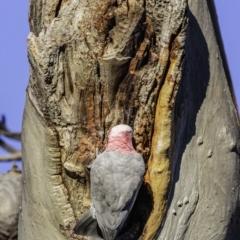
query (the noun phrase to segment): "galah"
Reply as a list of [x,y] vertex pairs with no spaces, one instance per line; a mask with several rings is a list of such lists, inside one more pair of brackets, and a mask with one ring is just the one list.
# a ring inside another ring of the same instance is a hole
[[91,167],[90,177],[91,183],[92,206],[89,211],[77,224],[74,229],[74,233],[92,237],[95,239],[102,239],[99,235],[97,228],[101,228],[102,235],[105,240],[115,240],[128,216],[134,204],[140,187],[142,183],[145,170],[145,165],[142,156],[134,150],[132,143],[132,128],[127,125],[121,124],[112,128],[108,136],[108,139],[105,151],[97,156]]

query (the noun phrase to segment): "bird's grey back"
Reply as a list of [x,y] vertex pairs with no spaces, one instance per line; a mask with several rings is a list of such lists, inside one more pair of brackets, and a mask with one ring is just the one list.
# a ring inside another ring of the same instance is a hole
[[92,165],[91,172],[91,190],[94,206],[96,210],[96,215],[99,225],[102,230],[117,232],[120,230],[134,203],[139,189],[141,185],[143,176],[145,171],[145,165],[141,155],[137,153],[135,154],[128,154],[115,151],[106,151],[99,155]]

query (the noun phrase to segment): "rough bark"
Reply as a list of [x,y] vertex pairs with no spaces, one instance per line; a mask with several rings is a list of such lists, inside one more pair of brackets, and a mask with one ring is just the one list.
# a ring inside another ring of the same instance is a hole
[[[206,0],[189,1],[189,10],[185,0],[149,1],[95,1],[31,0],[29,19],[31,32],[28,37],[28,52],[31,69],[31,74],[27,92],[22,138],[23,144],[23,192],[22,212],[19,225],[19,239],[87,239],[73,234],[71,230],[77,219],[87,211],[91,202],[89,187],[89,176],[86,166],[94,160],[97,148],[103,152],[108,130],[117,123],[126,123],[134,128],[134,140],[137,151],[142,154],[147,164],[145,182],[140,192],[132,213],[119,239],[213,239],[230,239],[236,226],[238,210],[239,182],[239,127],[236,112],[228,86],[208,10]],[[204,226],[209,227],[202,232]],[[176,105],[175,98],[178,91]]]
[[22,175],[15,164],[12,169],[8,173],[4,174],[0,174],[0,240],[18,240],[18,221],[19,209],[21,205],[21,201],[22,191],[21,183]]

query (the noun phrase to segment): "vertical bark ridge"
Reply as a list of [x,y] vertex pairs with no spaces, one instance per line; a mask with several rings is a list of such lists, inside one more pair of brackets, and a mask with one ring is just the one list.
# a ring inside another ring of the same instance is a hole
[[168,190],[170,185],[171,167],[170,169],[172,155],[171,148],[172,130],[173,110],[176,94],[181,77],[182,65],[184,54],[185,30],[185,23],[183,23],[179,34],[172,39],[170,53],[168,48],[163,49],[166,53],[162,53],[159,60],[164,62],[166,67],[159,75],[159,77],[163,76],[163,84],[159,94],[158,100],[156,106],[153,134],[151,150],[151,154],[147,166],[147,172],[144,180],[150,184],[153,195],[153,209],[146,225],[143,239],[153,239],[158,230],[165,213],[168,194]]

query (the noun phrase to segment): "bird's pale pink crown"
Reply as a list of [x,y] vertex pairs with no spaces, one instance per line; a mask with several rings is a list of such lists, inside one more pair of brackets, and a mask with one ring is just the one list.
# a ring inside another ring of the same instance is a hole
[[108,135],[108,142],[107,140],[106,150],[114,150],[123,153],[129,153],[133,154],[136,153],[135,149],[133,148],[132,141],[132,129],[130,126],[122,124],[121,124],[112,128]]

